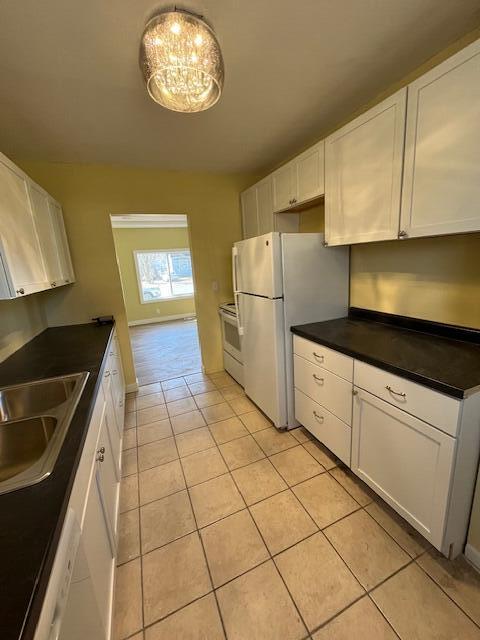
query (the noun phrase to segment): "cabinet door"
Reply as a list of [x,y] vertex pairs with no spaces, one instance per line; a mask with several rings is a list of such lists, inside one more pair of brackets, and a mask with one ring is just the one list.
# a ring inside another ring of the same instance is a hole
[[92,477],[87,502],[84,523],[82,531],[82,539],[89,568],[94,592],[100,614],[102,618],[102,623],[108,635],[109,632],[112,606],[114,571],[114,555],[112,551],[107,523],[102,502],[97,475],[95,472]]
[[294,196],[294,173],[293,164],[290,162],[280,168],[272,174],[273,207],[274,211],[281,211],[289,208],[292,204],[292,200]]
[[4,267],[8,273],[9,294],[4,297],[15,297],[35,292],[47,288],[47,276],[44,264],[39,240],[35,226],[28,191],[27,181],[20,171],[18,172],[0,155],[0,250]]
[[354,398],[352,444],[352,470],[373,489],[437,548],[441,548],[446,518],[450,484],[454,462],[455,439],[418,419],[362,390],[356,389],[357,394]]
[[329,245],[338,245],[394,239],[398,237],[399,225],[406,100],[406,89],[403,89],[333,134],[325,141],[325,211],[326,221],[325,236]]
[[49,201],[49,205],[52,217],[52,223],[57,242],[58,252],[60,267],[60,278],[61,284],[68,284],[74,282],[75,278],[70,253],[69,247],[64,224],[62,208],[59,203],[50,198]]
[[256,185],[257,199],[258,231],[258,235],[262,235],[274,231],[274,220],[272,196],[272,180],[270,176]]
[[408,96],[405,163],[402,203],[401,228],[410,237],[467,232],[480,230],[480,127],[480,41],[476,41],[408,86]]
[[112,549],[116,549],[117,527],[117,517],[119,490],[119,484],[116,472],[115,452],[116,448],[112,443],[111,436],[109,431],[113,431],[114,425],[109,429],[107,413],[105,412],[103,418],[98,442],[97,461],[97,477],[99,490],[109,533],[112,545]]
[[295,182],[296,200],[300,203],[316,198],[324,194],[324,140],[296,158],[294,165],[295,167]]
[[49,283],[53,286],[60,283],[62,279],[62,270],[60,260],[60,251],[57,231],[52,216],[49,205],[50,197],[33,183],[29,181],[29,190],[36,228],[39,238]]
[[246,239],[257,236],[259,235],[258,230],[257,203],[257,195],[255,185],[241,194],[242,219],[243,223],[243,238]]

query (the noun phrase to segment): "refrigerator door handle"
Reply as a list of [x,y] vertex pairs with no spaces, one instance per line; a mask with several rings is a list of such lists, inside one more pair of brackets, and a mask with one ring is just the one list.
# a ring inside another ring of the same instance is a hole
[[[234,294],[237,294],[239,290],[238,289],[237,266],[238,260],[238,248],[234,246],[233,245],[232,252],[232,264],[233,284],[233,288]],[[237,314],[238,312],[238,307],[237,309]]]
[[244,329],[241,318],[240,305],[240,300],[239,296],[240,296],[239,292],[234,291],[234,298],[237,315],[238,327],[238,332],[239,336],[243,336],[244,334]]

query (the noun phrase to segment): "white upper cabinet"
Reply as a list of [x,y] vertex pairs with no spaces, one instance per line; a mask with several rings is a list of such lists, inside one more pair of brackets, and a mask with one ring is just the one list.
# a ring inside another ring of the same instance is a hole
[[415,237],[466,232],[480,230],[480,41],[476,41],[409,85],[403,193],[400,229],[409,237]]
[[5,156],[0,156],[0,268],[0,272],[0,298],[13,298],[43,290],[49,286],[41,248],[35,225],[29,196],[27,179]]
[[321,141],[285,165],[281,167],[272,174],[273,196],[273,208],[276,212],[288,209],[322,196],[324,192],[324,141]]
[[272,179],[269,177],[256,184],[257,215],[258,225],[258,235],[269,233],[274,230],[274,219],[272,199]]
[[243,235],[244,239],[250,238],[259,235],[258,230],[257,201],[256,185],[248,189],[241,194],[242,221],[243,227]]
[[51,198],[48,193],[32,181],[6,157],[0,154],[0,299],[14,298],[74,282],[73,269],[60,205]]
[[393,239],[398,237],[399,223],[407,89],[402,89],[328,137],[325,143],[325,193],[326,241],[330,246]]

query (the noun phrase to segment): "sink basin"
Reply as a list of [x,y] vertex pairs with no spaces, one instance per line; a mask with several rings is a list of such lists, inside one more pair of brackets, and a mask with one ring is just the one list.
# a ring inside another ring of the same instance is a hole
[[0,388],[0,494],[34,484],[46,478],[52,471],[69,427],[75,410],[88,377],[88,371],[65,376],[41,380],[8,387]]

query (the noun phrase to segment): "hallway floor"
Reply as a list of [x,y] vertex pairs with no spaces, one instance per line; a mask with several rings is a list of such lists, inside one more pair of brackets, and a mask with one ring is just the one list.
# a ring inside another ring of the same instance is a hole
[[143,385],[194,373],[201,370],[202,366],[196,320],[179,320],[176,321],[134,326],[129,328],[138,384]]
[[480,576],[461,557],[452,563],[443,558],[415,531],[303,429],[279,433],[224,371],[208,376],[200,373],[144,386],[127,400],[119,531],[119,548],[113,640],[297,640],[310,637],[316,640],[480,640]]

